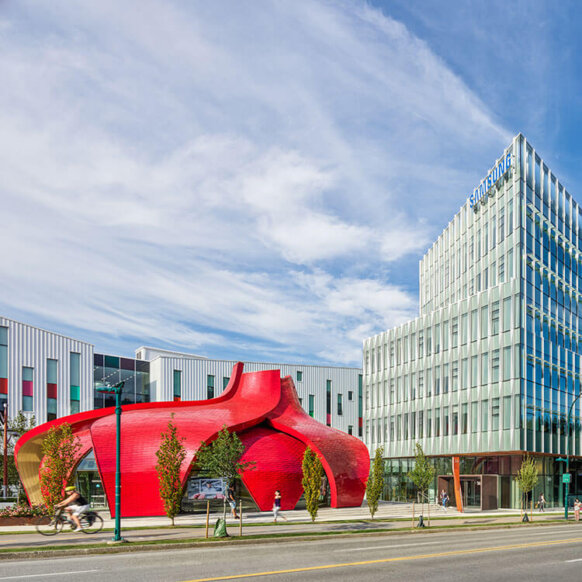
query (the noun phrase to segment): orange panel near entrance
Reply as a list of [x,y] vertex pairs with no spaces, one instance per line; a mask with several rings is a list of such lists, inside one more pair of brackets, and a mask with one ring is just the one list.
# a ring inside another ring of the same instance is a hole
[[453,469],[454,487],[455,493],[457,511],[463,512],[462,492],[461,488],[460,475],[460,457],[453,457],[453,461],[452,465]]

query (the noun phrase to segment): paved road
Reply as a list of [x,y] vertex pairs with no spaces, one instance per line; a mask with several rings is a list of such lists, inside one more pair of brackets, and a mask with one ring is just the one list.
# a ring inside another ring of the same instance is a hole
[[539,528],[523,529],[401,534],[347,539],[336,537],[313,541],[285,541],[275,544],[256,543],[252,545],[193,548],[179,550],[25,561],[1,562],[0,581],[45,580],[100,582],[111,580],[126,582],[177,582],[211,580],[250,580],[284,582],[345,580],[355,578],[370,582],[391,580],[430,581],[473,580],[477,582],[486,581],[524,580],[533,581],[562,580],[570,582],[582,579],[582,525],[566,524]]

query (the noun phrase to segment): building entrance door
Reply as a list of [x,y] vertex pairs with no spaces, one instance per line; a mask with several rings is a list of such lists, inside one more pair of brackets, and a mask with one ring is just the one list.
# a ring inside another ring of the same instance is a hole
[[478,477],[461,477],[461,488],[463,499],[463,507],[481,507],[481,479],[479,475]]

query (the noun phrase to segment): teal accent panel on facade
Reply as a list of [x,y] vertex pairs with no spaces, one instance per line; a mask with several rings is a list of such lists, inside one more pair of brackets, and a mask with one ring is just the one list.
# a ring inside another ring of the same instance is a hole
[[105,355],[104,359],[104,363],[105,367],[118,368],[119,368],[120,364],[120,360],[119,357]]

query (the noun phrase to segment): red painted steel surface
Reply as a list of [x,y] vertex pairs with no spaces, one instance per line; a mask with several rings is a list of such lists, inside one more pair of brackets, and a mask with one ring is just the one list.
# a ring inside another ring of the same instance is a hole
[[246,448],[240,461],[255,461],[255,469],[244,472],[242,476],[243,482],[261,511],[269,511],[273,505],[275,491],[280,490],[282,498],[281,509],[293,509],[299,500],[303,492],[302,485],[302,461],[306,446],[300,441],[290,436],[266,427],[257,427],[244,432],[239,435]]
[[312,418],[302,409],[291,377],[286,377],[281,382],[282,397],[278,406],[269,416],[269,423],[273,428],[297,438],[318,453],[329,481],[331,502],[332,507],[360,506],[365,492],[365,484],[369,474],[370,462],[368,450],[362,441],[338,430],[323,425]]
[[[321,424],[307,415],[301,407],[290,376],[281,380],[278,369],[242,374],[243,363],[236,363],[228,386],[218,398],[201,401],[143,403],[123,406],[121,418],[122,516],[164,515],[155,468],[161,433],[165,431],[172,416],[188,453],[182,467],[182,482],[185,483],[201,441],[212,442],[223,426],[237,432],[247,447],[242,459],[255,461],[257,468],[244,474],[242,479],[261,510],[271,509],[275,489],[282,490],[284,510],[294,507],[301,494],[301,460],[307,445],[316,451],[322,460],[330,485],[332,507],[359,506],[362,501],[369,470],[368,449],[356,438]],[[111,407],[69,416],[46,423],[26,433],[16,444],[16,458],[27,450],[31,451],[34,444],[50,427],[66,422],[71,424],[75,433],[83,436],[83,451],[78,460],[88,451],[86,435],[90,434],[90,439],[112,516],[114,516],[116,427],[115,409]]]

